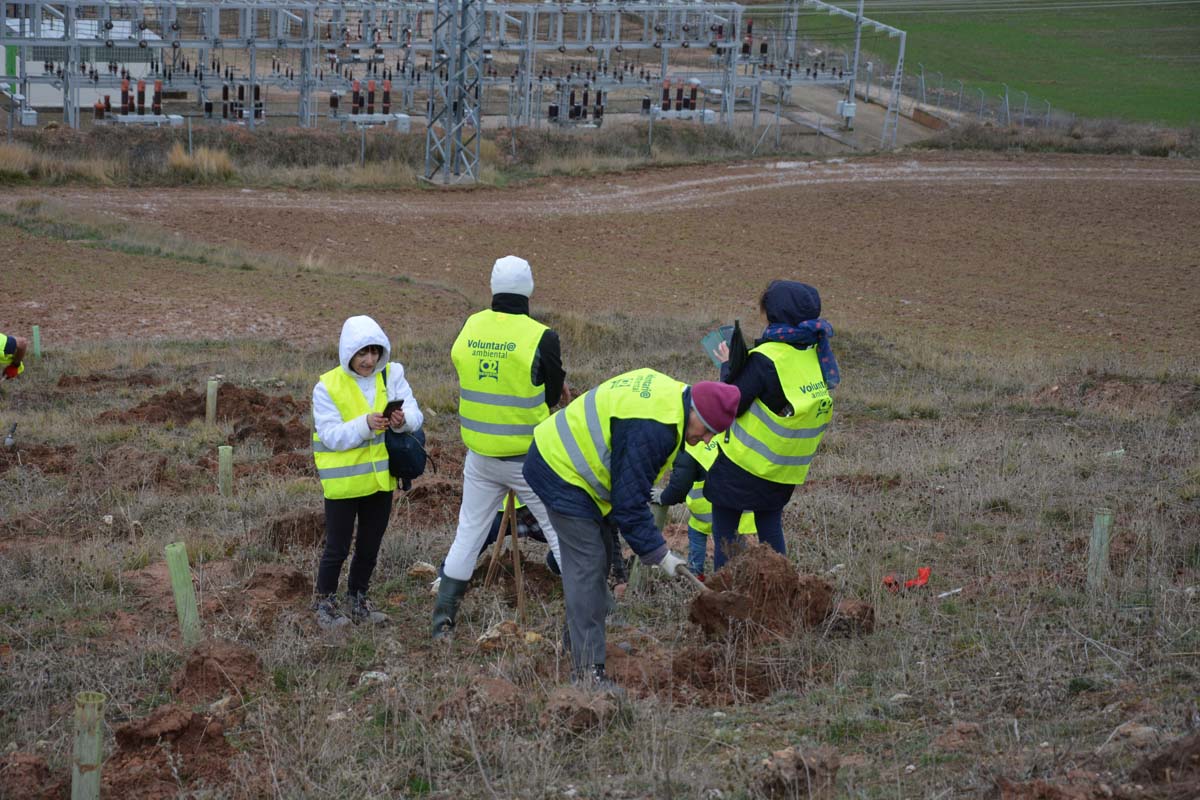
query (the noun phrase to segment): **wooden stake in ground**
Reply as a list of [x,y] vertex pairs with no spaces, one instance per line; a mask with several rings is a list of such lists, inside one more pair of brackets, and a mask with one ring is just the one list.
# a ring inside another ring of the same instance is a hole
[[182,541],[166,545],[165,552],[183,640],[188,647],[200,641],[200,630],[197,603],[185,545]]
[[32,354],[35,358],[40,359],[42,355],[41,347],[40,326],[38,325],[32,325]]
[[86,691],[77,694],[75,698],[75,736],[72,766],[71,800],[97,800],[100,796],[100,779],[103,756],[103,738],[101,734],[102,711],[106,696],[100,692]]
[[207,383],[206,408],[206,424],[211,425],[215,424],[216,419],[217,397],[219,381],[210,378]]
[[218,446],[219,460],[219,468],[218,472],[219,484],[219,492],[222,497],[231,497],[233,493],[233,450],[232,446],[226,445]]
[[485,588],[490,587],[498,574],[501,557],[506,537],[511,534],[511,549],[515,584],[517,596],[518,620],[524,623],[526,607],[521,559],[515,515],[515,491],[509,490],[506,497],[504,510],[499,531],[484,584]]
[[1102,589],[1108,575],[1109,549],[1113,519],[1113,510],[1105,508],[1097,508],[1094,514],[1093,527],[1089,545],[1087,583],[1089,594],[1094,594]]

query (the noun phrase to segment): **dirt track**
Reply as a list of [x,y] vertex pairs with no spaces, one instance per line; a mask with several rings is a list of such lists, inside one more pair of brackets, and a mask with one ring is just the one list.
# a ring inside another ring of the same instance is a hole
[[[313,260],[326,272],[354,273],[353,280],[310,271],[285,278],[173,263],[168,279],[159,260],[89,250],[78,244],[31,239],[17,232],[0,254],[5,273],[33,257],[45,267],[14,280],[13,328],[39,321],[58,341],[98,334],[104,322],[90,319],[103,307],[137,323],[134,335],[211,336],[213,314],[226,335],[321,336],[312,318],[416,302],[454,318],[486,298],[489,262],[508,251],[523,254],[534,263],[538,305],[698,318],[753,317],[754,300],[769,278],[792,277],[818,284],[834,324],[895,334],[909,329],[946,334],[977,345],[1030,337],[1053,349],[1113,344],[1175,355],[1193,352],[1200,337],[1200,164],[1160,159],[924,153],[841,162],[762,162],[669,169],[583,179],[551,179],[513,189],[375,194],[212,189],[36,191],[64,205],[128,221],[153,223],[192,238]],[[112,278],[80,280],[81,271],[94,263]],[[412,278],[417,285],[375,280],[371,275]],[[19,192],[0,200],[5,207],[34,192]],[[109,323],[112,337],[129,330]]]

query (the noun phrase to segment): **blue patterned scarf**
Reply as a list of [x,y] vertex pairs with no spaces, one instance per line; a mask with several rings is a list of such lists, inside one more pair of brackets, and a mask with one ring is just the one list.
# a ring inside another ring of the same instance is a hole
[[782,323],[771,323],[767,325],[759,342],[774,341],[807,346],[816,345],[819,362],[826,385],[831,391],[840,381],[840,374],[830,341],[834,334],[831,324],[822,317],[793,325]]

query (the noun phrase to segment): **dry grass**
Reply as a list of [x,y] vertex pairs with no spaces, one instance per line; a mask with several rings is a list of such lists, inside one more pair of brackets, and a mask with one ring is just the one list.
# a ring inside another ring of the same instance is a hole
[[16,143],[12,144],[0,144],[0,184],[33,182],[54,185],[69,183],[81,183],[89,185],[110,185],[118,172],[116,165],[108,159],[72,158],[60,158],[38,153],[26,145]]
[[[200,127],[192,131],[193,154],[188,155],[181,132],[170,129],[114,129],[100,126],[83,131],[64,129],[19,132],[20,144],[0,149],[0,182],[85,183],[144,185],[227,184],[274,188],[378,190],[417,187],[424,172],[424,134],[400,134],[393,131],[369,131],[365,138],[365,165],[358,167],[363,141],[355,131],[264,129],[256,132],[218,127]],[[573,175],[742,158],[752,155],[754,143],[744,132],[732,132],[722,127],[660,122],[655,124],[653,150],[648,150],[645,124],[609,125],[599,131],[545,130],[496,131],[480,141],[480,183],[494,186],[543,175]],[[776,154],[807,155],[825,143],[789,132]]]
[[[223,789],[237,796],[267,773],[278,795],[382,796],[705,796],[757,797],[755,763],[786,744],[831,744],[858,761],[839,775],[840,794],[867,797],[986,794],[996,776],[1061,775],[1069,766],[1088,765],[1113,728],[1131,717],[1174,735],[1196,693],[1198,639],[1200,559],[1193,534],[1200,521],[1197,384],[1182,369],[1147,374],[1136,365],[1080,354],[1068,361],[983,359],[918,338],[899,347],[874,334],[842,331],[838,341],[843,372],[836,421],[809,479],[784,516],[791,557],[807,572],[831,569],[839,594],[875,602],[881,628],[871,637],[847,639],[821,631],[802,633],[763,651],[731,647],[732,663],[756,662],[769,671],[776,691],[767,700],[715,709],[644,699],[603,731],[577,737],[540,723],[539,714],[555,681],[535,664],[545,649],[489,654],[472,646],[476,635],[512,612],[491,593],[472,591],[464,605],[459,639],[448,652],[424,647],[431,599],[405,571],[416,559],[437,562],[450,542],[451,524],[397,508],[376,573],[376,596],[393,616],[393,627],[330,640],[316,635],[301,603],[264,628],[239,615],[206,614],[205,631],[251,645],[264,661],[266,680],[245,699],[245,717],[228,732],[249,757]],[[0,741],[45,754],[58,775],[66,772],[71,752],[68,697],[81,688],[107,692],[110,725],[167,701],[183,655],[170,608],[147,607],[133,573],[160,559],[164,544],[183,537],[206,576],[202,591],[235,587],[263,561],[315,571],[316,549],[276,552],[256,532],[271,520],[321,503],[314,479],[252,473],[238,479],[235,501],[215,496],[210,472],[189,468],[234,432],[232,427],[111,425],[91,422],[102,410],[126,407],[168,388],[200,387],[212,372],[303,398],[331,355],[283,342],[207,342],[119,346],[98,342],[52,354],[5,391],[2,424],[19,419],[22,442],[74,447],[81,470],[120,443],[166,459],[172,484],[110,485],[28,465],[7,470],[0,484],[0,584],[0,641],[12,646],[12,661],[0,678]],[[556,308],[541,315],[560,332],[577,389],[629,366],[647,364],[694,381],[711,373],[694,343],[710,321],[585,316]],[[425,339],[405,342],[403,358],[435,443],[455,444],[453,377],[445,350],[456,321],[432,321]],[[653,580],[625,597],[620,617],[670,649],[688,640],[685,588]],[[508,716],[464,722],[432,721],[440,703],[481,676],[504,677],[522,687],[526,704]],[[1111,580],[1105,593],[1089,596],[1081,580],[1092,509],[1102,504],[1117,510]],[[60,375],[149,370],[168,384],[89,393],[55,388]],[[933,589],[892,596],[880,588],[884,573],[910,574],[923,565],[933,566]],[[955,719],[981,723],[981,739],[956,752],[930,744]],[[553,642],[562,621],[561,599],[535,605],[530,627]],[[1140,756],[1124,750],[1104,763],[1119,776]],[[262,463],[262,447],[238,446],[238,464]],[[385,671],[388,685],[358,687],[365,670]],[[132,637],[119,628],[120,613],[142,620]],[[136,530],[102,523],[103,515],[140,522]],[[32,519],[37,523],[14,532],[11,521]]]
[[195,149],[194,153],[188,154],[182,143],[175,143],[167,155],[167,166],[180,182],[198,184],[223,184],[228,182],[236,175],[232,159],[227,152],[202,146]]

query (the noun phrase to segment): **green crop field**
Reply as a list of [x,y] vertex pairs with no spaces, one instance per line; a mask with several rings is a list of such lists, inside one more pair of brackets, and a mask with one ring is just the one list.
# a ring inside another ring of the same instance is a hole
[[[907,31],[906,71],[915,76],[923,62],[928,83],[935,88],[942,73],[947,90],[955,91],[958,79],[966,82],[969,99],[979,87],[992,97],[1002,92],[1001,83],[1008,83],[1014,103],[1022,102],[1021,90],[1037,99],[1030,111],[1040,111],[1047,99],[1054,107],[1088,117],[1188,125],[1200,122],[1200,3],[1182,2],[1097,6],[1101,3],[1076,0],[1014,0],[1005,4],[992,0],[867,0],[865,16]],[[815,41],[830,41],[847,50],[853,49],[853,22],[806,10],[800,19],[800,32]],[[898,41],[867,27],[863,35],[863,53],[895,63]],[[853,11],[855,3],[838,3]],[[751,10],[751,17],[766,16]]]

